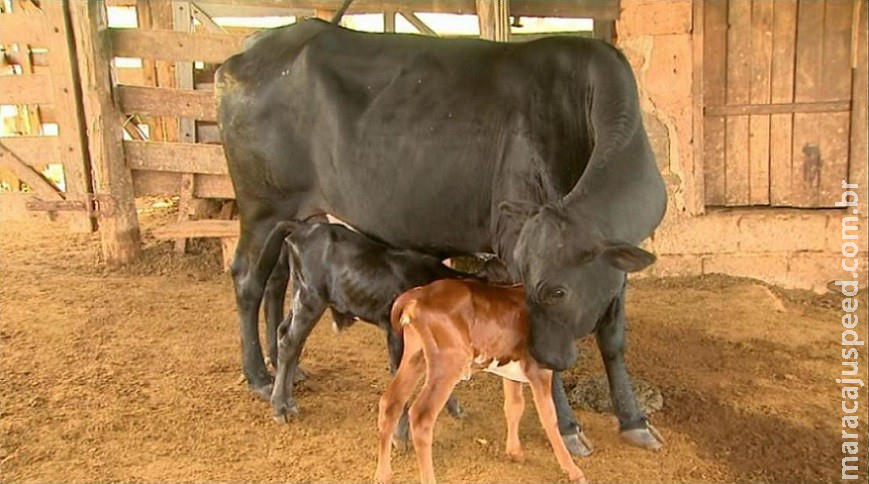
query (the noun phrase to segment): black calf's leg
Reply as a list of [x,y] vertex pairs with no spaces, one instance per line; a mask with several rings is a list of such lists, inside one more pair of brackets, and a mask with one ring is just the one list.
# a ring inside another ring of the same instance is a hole
[[624,359],[626,340],[626,322],[624,309],[625,291],[624,286],[621,292],[596,328],[596,337],[608,378],[611,397],[615,413],[619,421],[622,437],[632,445],[656,451],[662,447],[663,441],[659,433],[648,422],[644,414],[637,404],[630,377],[627,371]]
[[277,341],[277,330],[278,326],[284,318],[284,305],[289,279],[288,253],[286,244],[283,244],[280,256],[266,284],[264,296],[265,303],[266,337],[269,359],[272,365],[276,367],[278,350]]
[[239,323],[242,346],[242,363],[244,375],[248,382],[250,392],[257,397],[268,400],[271,390],[272,379],[268,372],[264,363],[262,349],[259,339],[258,326],[258,315],[264,291],[264,285],[256,273],[256,267],[248,258],[244,248],[249,245],[240,242],[232,266],[232,271],[239,317]]
[[281,423],[287,423],[289,414],[298,413],[298,408],[292,394],[293,387],[291,378],[296,372],[299,356],[306,340],[326,309],[326,305],[313,295],[303,292],[301,285],[294,282],[294,289],[293,304],[291,316],[285,319],[281,324],[278,330],[280,337],[278,345],[278,356],[275,388],[271,396],[274,419]]
[[592,454],[594,450],[592,443],[586,436],[580,422],[576,418],[571,407],[566,394],[560,372],[554,371],[552,378],[552,395],[557,417],[559,432],[568,450],[573,456],[580,457],[586,457]]

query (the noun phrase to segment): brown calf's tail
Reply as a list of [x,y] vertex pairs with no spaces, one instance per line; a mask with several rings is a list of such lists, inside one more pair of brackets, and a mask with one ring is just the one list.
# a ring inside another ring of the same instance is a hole
[[400,295],[393,304],[390,317],[391,327],[396,334],[403,334],[403,327],[410,323],[410,318],[412,317],[413,309],[416,306],[418,294],[420,288],[414,288]]

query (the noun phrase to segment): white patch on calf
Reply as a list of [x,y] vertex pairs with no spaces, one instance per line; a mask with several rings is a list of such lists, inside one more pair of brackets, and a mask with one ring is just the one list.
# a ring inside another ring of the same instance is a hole
[[495,374],[507,379],[519,382],[530,382],[522,369],[519,361],[512,361],[504,365],[500,366],[498,360],[494,359],[484,371]]

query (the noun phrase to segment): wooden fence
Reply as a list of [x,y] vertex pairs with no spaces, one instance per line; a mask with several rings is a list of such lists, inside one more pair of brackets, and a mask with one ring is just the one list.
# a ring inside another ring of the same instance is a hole
[[[130,241],[114,243],[106,239],[139,237],[134,208],[130,198],[145,196],[179,196],[179,222],[154,231],[158,238],[177,239],[181,251],[187,237],[223,237],[228,252],[239,230],[228,205],[224,206],[218,220],[192,220],[199,200],[232,200],[234,195],[216,128],[216,109],[213,93],[213,73],[219,63],[240,50],[242,40],[253,29],[222,27],[214,17],[315,16],[328,19],[341,4],[341,0],[255,0],[242,2],[234,0],[158,1],[108,0],[108,6],[135,9],[137,28],[109,28],[97,17],[105,15],[105,1],[73,3],[70,19],[78,29],[76,41],[84,69],[109,70],[110,59],[140,59],[141,65],[130,70],[116,61],[111,85],[103,87],[96,77],[85,79],[86,91],[83,124],[98,119],[119,120],[123,130],[106,125],[102,141],[82,138],[84,131],[69,130],[81,146],[91,145],[91,151],[99,151],[110,165],[93,168],[99,178],[114,178],[113,184],[96,180],[96,199],[108,192],[112,207],[111,218],[127,219],[116,225],[105,223],[111,230],[103,235],[109,262],[130,260],[136,252]],[[478,14],[482,36],[497,40],[509,40],[509,16],[594,18],[595,36],[610,39],[619,10],[618,0],[594,1],[466,0],[382,1],[355,0],[346,14],[377,13],[383,15],[384,31],[394,31],[396,17],[400,15],[424,35],[437,35],[416,13]],[[14,93],[4,104],[33,104],[51,100],[39,98],[42,88],[0,90]],[[24,148],[25,141],[15,141],[15,153],[33,152],[36,157],[46,149],[45,145]],[[42,10],[60,10],[56,2],[42,2]],[[0,26],[4,36],[29,31],[23,27],[8,31]],[[80,166],[87,156],[79,153],[77,159]],[[67,66],[77,62],[66,57]]]

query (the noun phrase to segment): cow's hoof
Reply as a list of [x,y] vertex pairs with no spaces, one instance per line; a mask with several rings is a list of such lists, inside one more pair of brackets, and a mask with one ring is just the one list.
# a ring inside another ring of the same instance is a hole
[[561,436],[564,442],[566,447],[572,456],[577,457],[589,457],[594,451],[594,447],[591,441],[588,439],[583,430],[579,430],[578,432]]
[[628,430],[621,432],[621,436],[625,441],[634,446],[654,451],[660,450],[663,446],[664,440],[660,433],[652,425],[648,425],[648,428],[640,428]]
[[249,393],[254,397],[258,399],[266,401],[270,401],[272,393],[273,388],[273,384],[266,384],[266,385],[254,387],[254,386],[249,387]]

